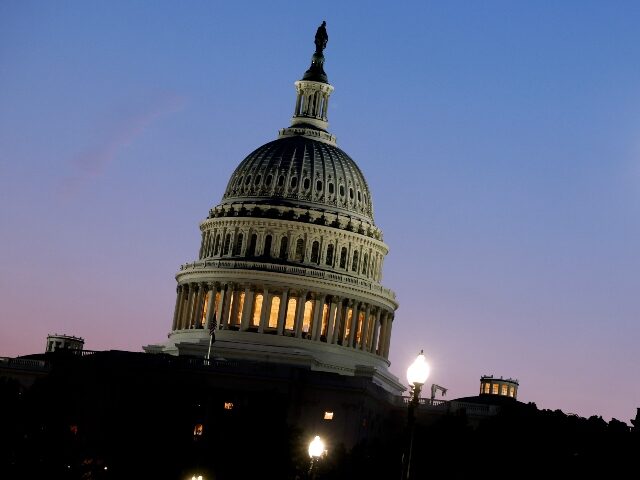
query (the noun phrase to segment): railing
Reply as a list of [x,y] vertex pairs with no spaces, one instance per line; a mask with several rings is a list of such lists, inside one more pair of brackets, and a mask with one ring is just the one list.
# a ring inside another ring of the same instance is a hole
[[[440,400],[425,398],[420,398],[419,400],[418,411],[423,410],[431,410],[455,412],[464,409],[468,415],[473,415],[484,416],[495,415],[499,410],[499,406],[478,404],[469,402]],[[407,406],[411,400],[411,397],[407,396],[402,396],[397,398],[396,396],[398,405]]]
[[238,269],[244,269],[263,270],[296,275],[313,277],[357,286],[368,290],[391,298],[395,300],[396,297],[393,291],[378,284],[367,280],[320,270],[294,266],[238,260],[204,260],[184,264],[180,266],[180,271],[193,270],[211,268]]
[[31,370],[48,370],[49,366],[47,362],[43,360],[39,360],[18,358],[0,357],[0,367],[16,369]]

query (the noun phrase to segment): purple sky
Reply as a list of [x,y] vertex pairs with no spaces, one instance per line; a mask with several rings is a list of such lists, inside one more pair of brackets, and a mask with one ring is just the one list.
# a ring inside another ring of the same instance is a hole
[[329,112],[330,130],[363,171],[372,190],[376,219],[391,250],[385,264],[383,283],[397,292],[400,303],[391,346],[392,371],[405,381],[405,369],[422,347],[432,365],[431,381],[449,388],[449,398],[476,394],[483,373],[520,379],[519,399],[542,407],[629,421],[640,404],[640,6],[639,2],[447,2],[322,3],[278,2],[34,2],[18,0],[0,4],[0,355],[12,356],[43,351],[47,333],[58,332],[83,336],[88,349],[135,349],[167,338],[173,312],[176,268],[198,256],[200,222],[220,199],[232,171],[246,155],[288,126],[294,103],[294,83],[308,67],[316,27],[326,19],[329,35],[325,68],[335,89]]

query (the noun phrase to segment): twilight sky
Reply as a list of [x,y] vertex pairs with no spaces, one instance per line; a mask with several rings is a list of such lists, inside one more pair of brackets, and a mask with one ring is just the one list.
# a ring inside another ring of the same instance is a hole
[[219,200],[233,170],[250,151],[275,138],[279,128],[288,126],[295,100],[293,84],[309,66],[316,26],[326,19],[329,36],[325,69],[335,89],[329,108],[330,130],[363,171],[373,193],[375,217],[391,250],[384,267],[384,285],[396,291],[400,302],[391,342],[391,370],[405,382],[405,369],[422,347],[432,365],[431,381],[449,388],[448,399],[476,394],[483,373],[520,379],[519,400],[586,416],[596,414],[629,422],[640,402],[640,5],[634,1],[486,2],[224,2],[94,1],[40,2],[4,0],[0,8],[0,355],[13,356],[43,351],[47,333],[60,332],[85,337],[87,349],[140,350],[142,345],[162,341],[170,329],[175,299],[175,274],[180,264],[197,258],[200,237],[198,224]]

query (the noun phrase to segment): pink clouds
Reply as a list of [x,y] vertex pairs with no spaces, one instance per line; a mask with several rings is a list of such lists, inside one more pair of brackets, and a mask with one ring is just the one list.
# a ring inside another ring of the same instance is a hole
[[158,99],[152,107],[131,115],[118,124],[113,126],[110,133],[99,142],[82,152],[70,160],[72,171],[59,185],[58,192],[64,197],[72,196],[82,187],[89,178],[102,174],[109,164],[116,158],[120,151],[130,145],[146,131],[153,123],[170,114],[180,111],[186,103],[185,97],[177,95],[170,95]]

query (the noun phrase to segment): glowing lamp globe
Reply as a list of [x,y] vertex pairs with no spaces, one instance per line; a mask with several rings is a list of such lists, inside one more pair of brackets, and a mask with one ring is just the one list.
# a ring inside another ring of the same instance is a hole
[[410,385],[414,385],[416,384],[423,385],[426,381],[429,375],[430,371],[430,367],[426,361],[425,357],[422,350],[414,362],[408,367],[407,372],[407,379]]
[[314,439],[310,442],[309,446],[308,451],[310,457],[315,458],[322,456],[325,450],[325,444],[317,434]]

